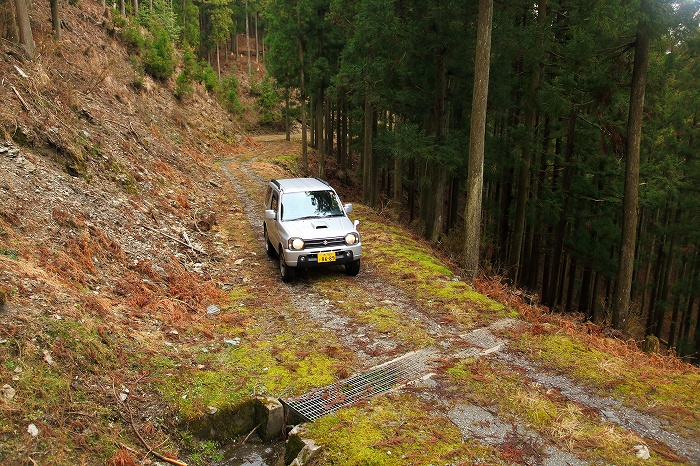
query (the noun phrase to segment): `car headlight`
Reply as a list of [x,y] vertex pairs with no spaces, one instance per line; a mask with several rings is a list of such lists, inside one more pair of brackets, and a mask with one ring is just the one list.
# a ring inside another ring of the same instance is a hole
[[303,249],[305,244],[304,243],[303,239],[299,238],[291,238],[289,241],[289,248],[295,250],[299,250]]
[[346,244],[349,245],[353,245],[359,242],[359,236],[355,233],[348,233],[345,237],[344,239]]

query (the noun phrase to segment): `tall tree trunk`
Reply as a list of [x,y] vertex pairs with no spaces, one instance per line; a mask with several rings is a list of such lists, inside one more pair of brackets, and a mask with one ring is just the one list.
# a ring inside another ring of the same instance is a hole
[[[449,125],[448,82],[448,72],[446,58],[447,49],[443,48],[440,52],[436,54],[436,78],[435,101],[434,111],[435,113],[435,130],[439,143],[443,143],[447,139]],[[429,236],[431,241],[437,242],[444,232],[445,218],[445,198],[447,186],[447,171],[446,164],[439,160],[434,161],[436,177],[432,179],[434,193],[432,209],[432,228]]]
[[570,258],[571,264],[568,270],[568,280],[565,309],[566,312],[572,312],[574,307],[575,291],[575,285],[577,273],[578,264],[576,258],[572,257]]
[[[656,317],[656,326],[653,334],[661,340],[663,331],[665,327],[666,312],[668,308],[669,302],[670,285],[673,269],[673,262],[675,255],[675,250],[676,232],[672,230],[669,240],[668,251],[663,269],[663,273],[660,285],[660,295],[657,301],[659,305],[655,313]],[[672,224],[677,225],[679,221],[680,210],[677,208],[675,218]]]
[[[530,170],[536,118],[536,97],[540,81],[540,64],[536,60],[531,73],[529,91],[526,99],[525,120],[525,130],[527,138],[524,142],[521,155],[515,218],[514,223],[508,263],[511,278],[513,282],[517,282],[520,268],[521,256],[525,227],[526,205],[530,194],[529,187],[531,176]],[[546,23],[547,0],[539,0],[538,5],[538,27],[543,28]],[[537,53],[541,53],[544,41],[544,31],[540,30],[536,45]]]
[[255,16],[255,44],[256,62],[260,64],[259,47],[259,31],[258,24],[259,16],[259,12],[256,11]]
[[55,42],[61,41],[61,24],[59,4],[59,0],[50,0],[50,7],[52,19],[52,28]]
[[290,141],[291,132],[290,125],[290,90],[288,86],[285,90],[285,137],[286,141]]
[[698,318],[696,324],[693,340],[693,347],[694,351],[692,352],[694,361],[695,360],[696,364],[700,362],[700,309],[698,312]]
[[581,289],[579,297],[578,311],[583,312],[587,320],[591,320],[591,316],[592,314],[590,308],[591,294],[591,283],[593,272],[590,265],[586,264],[583,268],[581,285]]
[[298,45],[298,55],[300,70],[300,99],[302,128],[302,167],[304,176],[308,176],[308,144],[307,125],[306,102],[306,85],[305,78],[304,55],[301,27],[301,20],[299,6],[297,3],[297,24],[299,37],[297,37]]
[[[678,332],[679,322],[682,317],[681,314],[681,303],[683,295],[678,289],[674,294],[672,315],[669,332],[668,343],[669,349],[676,348],[678,340]],[[685,255],[682,260],[682,265],[681,270],[678,276],[680,279],[685,280],[687,261]]]
[[432,207],[433,216],[432,230],[430,236],[430,240],[437,243],[444,231],[445,220],[444,216],[445,210],[445,198],[447,182],[447,171],[445,165],[440,164],[436,167],[437,175],[434,180],[435,186],[434,186],[433,209]]
[[[692,263],[691,270],[689,279],[689,283],[687,288],[688,300],[685,312],[681,320],[681,326],[679,340],[679,345],[680,355],[683,356],[690,353],[690,330],[693,312],[697,295],[696,297],[700,275],[700,269],[697,255],[694,256]],[[696,326],[698,319],[696,317]]]
[[311,148],[317,148],[316,135],[317,137],[316,130],[316,115],[315,98],[312,94],[309,97],[309,121],[310,139],[309,143]]
[[448,206],[448,213],[446,231],[450,231],[457,223],[460,219],[459,212],[460,203],[462,198],[461,177],[453,176],[452,175],[450,183]]
[[372,151],[372,125],[373,107],[368,97],[365,97],[363,135],[364,140],[363,144],[362,165],[362,174],[363,200],[366,205],[371,205],[372,191],[374,188],[372,185],[372,160],[373,156]]
[[636,241],[636,232],[638,216],[640,150],[646,82],[649,62],[650,44],[650,36],[648,0],[642,0],[640,7],[641,14],[637,30],[627,130],[627,138],[625,158],[625,175],[620,256],[620,262],[616,289],[614,299],[612,317],[613,329],[626,330],[630,303]]
[[[644,316],[645,311],[648,307],[648,301],[651,285],[650,287],[652,272],[652,258],[656,249],[656,242],[657,238],[655,234],[650,234],[651,238],[651,242],[649,246],[643,280],[643,287],[639,314]],[[657,223],[660,213],[660,209],[657,208],[651,220],[651,224]]]
[[511,166],[507,168],[507,172],[503,174],[504,181],[499,183],[498,194],[500,209],[498,239],[499,237],[498,250],[498,262],[502,265],[507,264],[508,254],[508,243],[510,236],[510,229],[509,214],[513,199],[513,185],[512,181],[514,177],[514,168]]
[[35,55],[35,44],[32,33],[27,2],[27,0],[15,0],[15,12],[19,35],[19,43],[23,48],[26,56],[29,60],[33,60]]
[[344,162],[344,153],[342,152],[343,136],[342,138],[343,129],[343,125],[344,107],[343,109],[344,100],[343,98],[339,98],[336,103],[336,113],[334,128],[335,126],[336,138],[336,156],[338,168],[342,169]]
[[248,73],[250,76],[252,70],[251,65],[250,37],[249,26],[248,0],[245,0],[245,24],[246,38],[247,60]]
[[19,33],[17,23],[18,23],[15,12],[15,8],[13,0],[0,0],[0,31],[4,34],[0,35],[0,39],[6,39],[12,43],[19,43]]
[[351,168],[352,163],[349,147],[350,147],[349,140],[349,118],[350,114],[348,101],[344,98],[342,107],[343,109],[342,115],[341,136],[341,141],[339,150],[342,154],[340,166],[343,173],[343,181],[347,181],[348,177],[347,169]]
[[493,0],[479,0],[479,6],[477,24],[477,36],[475,56],[474,85],[470,134],[467,186],[467,199],[465,209],[465,238],[463,252],[466,277],[470,281],[477,277],[481,234],[481,220],[484,168],[485,137],[489,79],[490,71],[490,59],[493,7]]
[[400,214],[402,206],[402,196],[403,192],[402,185],[402,174],[403,168],[401,159],[398,157],[394,157],[393,176],[393,188],[392,199],[394,203],[394,209],[397,214]]
[[216,49],[216,54],[217,72],[217,76],[220,81],[221,78],[221,74],[220,55],[220,47],[218,43],[217,42]]
[[595,323],[600,320],[599,316],[597,302],[598,304],[598,298],[599,286],[601,279],[601,274],[597,272],[594,272],[593,289],[591,294],[590,315],[590,321]]
[[[538,207],[537,211],[534,229],[535,228],[532,247],[528,285],[529,289],[533,290],[537,289],[537,285],[539,278],[539,268],[542,245],[545,227],[542,222],[542,209]],[[544,187],[547,170],[547,159],[549,147],[550,129],[550,120],[547,115],[544,120],[544,127],[542,139],[542,148],[540,156],[540,161],[537,179],[537,184],[536,199],[542,199],[544,192]]]
[[[660,306],[659,301],[659,297],[662,292],[662,283],[664,275],[664,267],[666,263],[666,255],[665,253],[666,239],[665,233],[659,240],[657,249],[654,273],[653,286],[650,295],[648,307],[648,312],[646,324],[646,335],[654,335],[657,324],[657,313]],[[668,228],[670,208],[667,203],[662,221],[662,229],[665,230]]]
[[325,150],[324,127],[324,102],[325,102],[323,86],[318,87],[316,99],[316,110],[315,114],[317,151],[318,167],[318,172],[317,176],[323,179],[325,176]]
[[408,163],[408,200],[407,207],[409,214],[408,224],[412,224],[415,219],[415,211],[416,189],[416,175],[415,160],[411,158]]
[[563,260],[564,244],[564,240],[568,218],[570,201],[568,192],[573,176],[574,143],[575,133],[578,117],[578,108],[574,107],[571,111],[567,127],[564,174],[562,178],[561,193],[563,198],[558,223],[556,227],[555,236],[554,251],[551,265],[548,290],[548,294],[545,304],[552,309],[557,303],[563,287],[563,283],[560,279],[565,265]]

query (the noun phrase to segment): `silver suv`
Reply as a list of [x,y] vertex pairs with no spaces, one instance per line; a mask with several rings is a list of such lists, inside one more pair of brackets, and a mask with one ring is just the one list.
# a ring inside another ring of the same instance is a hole
[[267,253],[271,256],[279,256],[279,268],[282,280],[287,283],[293,279],[296,268],[307,268],[339,264],[344,265],[346,274],[354,276],[359,273],[362,246],[359,233],[356,228],[359,221],[351,222],[347,215],[352,209],[352,204],[342,204],[335,190],[326,182],[317,178],[293,178],[289,179],[271,180],[266,189],[264,204],[264,234]]

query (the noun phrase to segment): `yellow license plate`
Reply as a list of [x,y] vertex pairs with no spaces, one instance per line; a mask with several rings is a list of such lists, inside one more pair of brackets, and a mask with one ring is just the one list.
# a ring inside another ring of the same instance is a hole
[[332,262],[336,261],[336,256],[335,252],[324,252],[322,253],[318,253],[317,257],[319,263],[328,262]]

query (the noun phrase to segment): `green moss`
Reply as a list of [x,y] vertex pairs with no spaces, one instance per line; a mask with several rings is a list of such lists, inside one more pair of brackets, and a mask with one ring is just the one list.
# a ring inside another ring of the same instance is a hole
[[286,171],[289,172],[290,176],[304,176],[303,170],[300,161],[300,157],[298,153],[288,153],[279,155],[272,160],[272,163],[282,168]]
[[309,433],[322,447],[318,461],[321,464],[348,465],[400,465],[409,464],[418,465],[441,464],[474,464],[480,460],[490,464],[497,458],[496,452],[475,442],[463,439],[457,427],[423,400],[407,395],[394,395],[373,399],[370,406],[364,408],[352,407],[321,418],[308,426]]
[[[337,378],[336,374],[345,364],[319,349],[313,352],[313,345],[309,345],[309,341],[321,341],[322,335],[309,334],[292,337],[288,334],[280,333],[270,340],[250,341],[242,338],[238,345],[224,348],[216,353],[199,354],[198,360],[207,364],[210,368],[190,371],[165,380],[161,384],[161,390],[176,407],[181,415],[186,418],[195,418],[202,415],[209,405],[220,409],[236,405],[252,396],[261,395],[302,394],[314,388],[330,384]],[[299,348],[306,348],[302,353]],[[183,379],[187,380],[186,384],[182,383]]]
[[131,172],[122,164],[118,162],[111,162],[107,168],[109,173],[111,173],[111,179],[121,187],[126,193],[134,195],[138,193],[138,183]]
[[401,288],[407,293],[424,302],[437,303],[436,312],[443,313],[448,310],[449,319],[470,328],[476,321],[483,322],[507,316],[513,316],[514,312],[495,301],[477,292],[468,284],[457,279],[449,266],[437,256],[427,243],[407,236],[405,230],[390,224],[363,206],[357,205],[354,214],[361,219],[360,229],[363,236],[363,256],[379,269],[383,278]]

